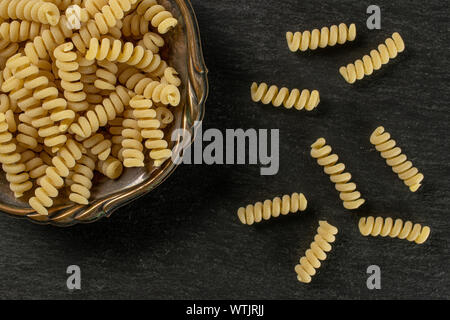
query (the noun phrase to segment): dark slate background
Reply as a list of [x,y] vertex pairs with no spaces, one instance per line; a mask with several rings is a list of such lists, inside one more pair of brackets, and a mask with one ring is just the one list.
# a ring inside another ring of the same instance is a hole
[[[410,298],[449,298],[449,183],[448,138],[449,114],[448,5],[446,1],[376,1],[382,7],[382,30],[369,31],[365,26],[367,1],[321,1],[193,0],[201,29],[205,58],[210,71],[211,89],[204,126],[208,128],[280,128],[280,170],[278,176],[260,177],[258,166],[181,166],[172,178],[152,193],[121,209],[110,218],[91,225],[81,225],[67,229],[36,225],[0,215],[0,298],[90,298],[229,299]],[[333,185],[309,155],[310,145],[320,136],[325,137],[347,166],[368,203],[355,214],[344,210]],[[417,194],[411,193],[391,171],[369,143],[369,135],[379,125],[384,125],[425,176],[424,186]],[[249,89],[252,81],[264,81],[293,88],[318,88],[322,101],[316,112],[309,113],[278,109],[250,102]],[[358,29],[358,41],[343,46],[302,54],[291,54],[285,42],[285,31],[308,30],[341,22],[356,22]],[[348,85],[338,73],[338,68],[375,48],[395,31],[400,32],[406,42],[407,51],[375,75],[355,85]],[[360,216],[371,214],[398,217],[429,225],[433,232],[426,245],[418,246],[406,241],[361,237],[356,224]],[[295,191],[305,193],[310,201],[309,211],[250,227],[240,225],[235,213],[239,206]],[[310,245],[320,219],[325,219],[339,228],[340,232],[332,253],[309,286],[297,282],[294,266]],[[82,269],[82,291],[70,292],[66,289],[66,266],[77,263]],[[382,269],[382,291],[369,291],[366,286],[366,268],[374,263]]]

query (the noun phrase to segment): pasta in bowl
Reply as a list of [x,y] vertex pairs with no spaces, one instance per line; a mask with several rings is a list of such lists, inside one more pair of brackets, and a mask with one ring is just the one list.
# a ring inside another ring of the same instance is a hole
[[[70,8],[61,8],[60,28],[64,41],[60,44],[56,26],[48,29],[45,24],[40,31],[30,27],[30,31],[45,34],[41,44],[38,35],[33,41],[16,37],[16,42],[3,40],[0,26],[0,44],[8,48],[0,58],[1,67],[5,66],[2,77],[2,92],[25,92],[31,98],[20,100],[21,113],[5,108],[2,99],[2,109],[8,110],[4,117],[5,128],[19,116],[22,127],[10,140],[10,144],[16,144],[18,153],[27,155],[35,177],[34,188],[28,188],[27,182],[17,188],[9,173],[0,175],[1,182],[0,210],[14,216],[25,217],[37,223],[65,226],[95,221],[110,214],[119,207],[153,190],[172,174],[177,166],[171,159],[170,152],[175,146],[186,143],[177,129],[188,131],[193,138],[195,134],[195,122],[203,119],[208,90],[207,73],[203,58],[197,22],[190,2],[181,0],[129,0],[131,6],[122,8],[123,16],[117,14],[117,1],[75,1],[81,23],[77,30],[67,31],[62,23],[71,19],[68,13]],[[50,70],[59,75],[51,86],[36,80],[47,76],[45,71],[21,78],[25,70],[34,70],[28,66],[36,65],[45,70],[44,49],[48,51]],[[32,134],[24,129],[27,119],[35,115],[28,123],[38,126],[37,147],[31,144],[26,152],[22,145],[31,141]],[[42,144],[44,153],[52,155],[57,160],[40,157],[37,150]],[[48,166],[44,172],[33,158],[41,158]],[[21,80],[30,90],[13,90]],[[41,108],[24,103],[42,99]],[[24,57],[29,57],[30,64],[25,67],[18,66],[18,61],[25,62]],[[70,188],[57,188],[60,177]],[[96,66],[94,77],[88,74],[94,61]],[[59,90],[59,95],[51,94],[53,87]],[[101,20],[111,27],[103,30]],[[116,9],[112,15],[108,8],[107,4]],[[146,22],[149,27],[150,33],[143,30]],[[15,37],[10,27],[8,37]],[[85,83],[81,91],[77,82]],[[46,116],[39,116],[43,107]],[[97,25],[87,27],[93,20]],[[58,134],[55,127],[66,134]],[[53,48],[47,41],[52,38]],[[98,171],[89,182],[94,170]],[[61,6],[59,1],[49,1]],[[91,14],[96,19],[88,19]],[[25,48],[21,51],[17,45]]]

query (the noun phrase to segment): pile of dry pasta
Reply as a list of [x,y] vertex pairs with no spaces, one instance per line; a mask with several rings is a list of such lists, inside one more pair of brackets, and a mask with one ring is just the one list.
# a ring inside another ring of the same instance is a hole
[[69,198],[73,203],[88,204],[95,170],[111,179],[117,179],[122,173],[124,167],[143,167],[147,162],[159,167],[172,156],[165,130],[175,119],[171,109],[180,104],[180,79],[177,72],[160,56],[160,51],[165,45],[164,35],[173,29],[178,22],[169,11],[154,0],[0,0],[0,161],[10,187],[16,198],[23,197],[27,192],[34,193],[28,203],[39,214],[45,216],[63,187],[69,188]]

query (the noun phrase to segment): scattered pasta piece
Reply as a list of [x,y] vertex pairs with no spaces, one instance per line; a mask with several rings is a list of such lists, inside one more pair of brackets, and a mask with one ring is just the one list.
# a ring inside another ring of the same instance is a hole
[[321,268],[321,261],[324,261],[327,257],[326,253],[331,251],[333,247],[329,244],[335,242],[335,236],[338,232],[338,229],[325,221],[320,221],[319,226],[317,230],[317,234],[314,239],[314,242],[311,243],[310,249],[307,250],[304,257],[301,258],[299,264],[295,266],[295,270],[297,274],[298,281],[305,283],[310,283],[313,277],[316,273],[316,269]]
[[385,159],[388,166],[392,167],[393,172],[397,174],[400,179],[408,186],[411,192],[416,192],[421,187],[424,175],[420,173],[418,169],[414,167],[411,161],[408,161],[407,156],[403,154],[401,148],[396,146],[396,141],[392,139],[390,134],[385,131],[384,127],[379,127],[371,134],[370,141],[376,148],[376,150],[380,152],[382,157]]
[[266,83],[256,84],[258,83],[253,83],[251,87],[251,94],[253,102],[261,102],[264,104],[271,104],[276,107],[283,105],[285,108],[290,109],[293,107],[298,110],[304,110],[311,111],[317,107],[320,101],[319,92],[316,90],[310,91],[306,89],[302,90],[294,89],[291,91],[284,87],[280,89],[277,86],[273,85],[269,87]]
[[324,167],[324,172],[330,176],[331,182],[335,183],[336,190],[340,192],[340,198],[343,202],[344,207],[349,210],[353,210],[358,208],[365,203],[365,199],[361,198],[361,193],[358,191],[355,183],[351,182],[352,175],[345,171],[345,165],[342,163],[338,163],[339,159],[338,155],[332,153],[332,147],[326,144],[326,140],[323,138],[319,138],[311,147],[311,156],[316,159],[318,164]]
[[290,196],[285,194],[282,198],[276,197],[272,200],[267,200],[263,202],[258,202],[253,205],[249,205],[246,207],[239,208],[237,215],[242,224],[250,225],[261,222],[263,219],[266,220],[279,217],[280,215],[286,215],[290,213],[295,213],[299,211],[305,211],[307,207],[307,200],[303,193],[294,193]]
[[347,65],[340,68],[339,72],[348,83],[352,84],[359,80],[363,79],[364,77],[372,74],[374,70],[379,70],[383,65],[388,63],[390,59],[394,59],[398,54],[404,51],[405,45],[403,40],[399,33],[395,32],[391,38],[386,39],[385,43],[378,46],[378,50],[372,50],[369,55],[365,55],[362,59],[358,59],[353,63]]
[[361,218],[359,222],[359,230],[363,236],[371,236],[375,237],[378,236],[384,237],[388,236],[392,238],[406,239],[411,242],[415,242],[417,244],[423,244],[428,238],[431,231],[429,227],[425,226],[423,227],[419,224],[413,224],[412,222],[408,221],[404,223],[402,219],[396,219],[395,221],[391,218],[384,219],[380,217],[375,218],[371,216],[367,218]]
[[356,37],[356,27],[354,23],[349,26],[343,23],[338,26],[334,25],[329,28],[324,26],[321,30],[315,29],[311,31],[297,32],[293,33],[291,32],[287,32],[286,37],[289,48],[292,52],[300,51],[315,50],[319,47],[324,48],[328,46],[334,46],[337,44],[343,44],[349,41],[354,41]]

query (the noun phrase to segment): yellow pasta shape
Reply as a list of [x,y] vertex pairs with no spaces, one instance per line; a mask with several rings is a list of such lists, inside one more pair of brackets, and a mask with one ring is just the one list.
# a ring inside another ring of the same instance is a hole
[[417,168],[413,166],[412,162],[408,160],[407,156],[403,154],[401,148],[396,146],[396,141],[392,139],[390,134],[385,131],[384,127],[379,127],[371,134],[370,141],[376,148],[376,150],[380,152],[382,157],[385,159],[388,166],[392,167],[393,172],[397,174],[400,179],[408,186],[411,192],[416,192],[421,187],[424,176]]
[[77,162],[73,169],[72,168],[73,173],[71,177],[72,183],[70,186],[71,194],[70,192],[69,198],[72,202],[84,205],[88,204],[90,196],[91,195],[90,190],[92,187],[92,180],[94,176],[95,163],[92,159],[85,155],[83,155]]
[[307,200],[303,193],[294,193],[291,195],[284,195],[282,198],[276,197],[272,200],[267,200],[263,202],[258,202],[253,205],[251,204],[246,207],[242,207],[238,209],[237,214],[241,223],[247,225],[252,225],[261,221],[279,217],[280,215],[286,215],[290,213],[295,213],[299,211],[305,211],[307,207]]
[[137,95],[141,95],[147,99],[152,99],[153,102],[157,103],[161,103],[165,105],[178,106],[181,100],[181,95],[179,89],[174,85],[153,80],[145,75],[139,72],[134,68],[128,68],[119,73],[119,82],[126,86],[128,89],[133,90]]
[[156,111],[156,117],[160,123],[160,128],[163,129],[165,128],[174,121],[174,116],[173,114],[168,108],[164,107],[157,107],[155,111]]
[[25,21],[19,21],[15,20],[10,23],[5,22],[1,23],[0,28],[0,39],[11,42],[22,42],[27,40],[31,40],[38,36],[45,30],[46,26],[40,23],[36,22]]
[[330,180],[335,184],[336,190],[340,192],[340,198],[343,202],[344,207],[349,210],[353,210],[358,208],[366,202],[361,196],[361,192],[357,191],[357,187],[355,183],[351,182],[352,175],[345,171],[345,166],[343,163],[339,163],[339,158],[337,154],[332,154],[332,147],[326,144],[326,140],[323,138],[319,138],[311,147],[311,156],[315,159],[317,159],[317,163],[324,168],[325,173],[330,176]]
[[102,91],[94,85],[97,80],[97,76],[96,73],[98,69],[96,61],[88,60],[81,56],[78,56],[77,62],[79,65],[78,72],[82,75],[80,80],[83,84],[83,89],[86,94],[86,101],[81,102],[76,104],[70,104],[69,108],[77,112],[85,111],[89,108],[89,104],[97,105],[101,103],[103,99],[102,95],[98,94]]
[[44,151],[39,154],[37,154],[31,150],[28,150],[21,154],[22,158],[22,162],[23,162],[27,171],[30,177],[30,178],[39,180],[39,179],[45,175],[46,170],[48,166],[44,161],[42,158],[43,156]]
[[21,155],[16,150],[17,146],[13,140],[13,136],[8,130],[8,125],[4,114],[0,112],[0,162],[5,173],[7,179],[10,184],[10,188],[14,193],[15,197],[21,197],[24,193],[32,188],[32,183],[29,179],[29,175],[26,171],[26,166],[21,161]]
[[146,49],[150,50],[155,54],[159,53],[161,47],[163,47],[165,43],[164,39],[159,35],[156,33],[152,32],[148,32],[143,35],[142,41],[141,39],[138,43],[138,44]]
[[335,242],[335,236],[338,232],[338,229],[325,221],[320,221],[319,226],[317,230],[317,234],[311,244],[310,249],[307,250],[304,257],[301,258],[299,264],[295,266],[295,270],[297,274],[298,281],[305,283],[310,283],[313,277],[316,273],[316,269],[321,268],[321,261],[324,261],[327,257],[327,253],[331,251],[333,247],[329,244]]
[[284,87],[280,89],[277,86],[273,85],[269,88],[266,83],[256,84],[258,83],[253,83],[251,87],[251,97],[254,102],[261,102],[264,104],[271,104],[276,107],[283,105],[285,108],[290,109],[293,107],[298,110],[304,110],[311,111],[317,107],[320,101],[319,91],[315,90],[311,91],[305,89],[301,91],[297,89],[290,90]]
[[122,117],[118,117],[113,120],[108,122],[109,127],[108,130],[111,136],[112,147],[111,148],[111,154],[115,157],[122,161],[123,161],[122,152],[122,143],[123,139],[122,135],[123,125],[122,126],[123,122],[124,119]]
[[25,20],[37,22],[44,24],[49,24],[53,26],[59,22],[60,17],[60,13],[59,9],[55,4],[48,2],[40,0],[0,0],[0,18],[5,19],[21,20]]
[[122,162],[112,156],[108,157],[105,161],[98,161],[97,168],[101,173],[109,178],[114,180],[120,177],[121,173],[122,175],[123,167]]
[[109,97],[104,99],[101,105],[95,106],[94,110],[87,111],[85,115],[78,118],[79,119],[70,126],[70,131],[83,138],[87,138],[94,134],[102,127],[106,125],[108,121],[115,119],[117,115],[122,113],[125,106],[128,106],[132,95],[125,87],[118,86],[116,91],[112,92]]
[[82,146],[72,139],[68,139],[64,146],[59,150],[57,156],[53,157],[52,162],[53,165],[46,169],[46,175],[40,179],[40,186],[35,191],[35,196],[30,198],[29,203],[32,208],[40,215],[48,215],[48,210],[46,210],[54,204],[52,198],[57,197],[59,193],[58,189],[62,187],[64,183],[63,178],[68,177],[70,172],[69,170],[75,167],[77,161],[81,159],[82,155],[85,150]]
[[[72,41],[76,47],[80,52],[85,53],[87,47],[92,38],[100,38],[100,36],[110,33],[114,33],[114,38],[120,38],[121,33],[117,26],[120,20],[124,17],[124,12],[130,11],[132,3],[133,5],[138,0],[109,0],[107,4],[100,2],[94,6],[91,2],[86,8],[91,15],[94,11],[93,19],[89,20],[86,25],[81,27],[78,33],[74,34]],[[99,12],[94,12],[98,10],[100,5],[103,5]]]
[[379,70],[383,65],[388,63],[390,59],[394,59],[400,53],[404,51],[405,45],[403,40],[399,33],[395,32],[391,38],[386,39],[385,43],[378,46],[378,50],[372,50],[369,55],[365,55],[362,59],[358,59],[353,63],[341,67],[339,71],[342,76],[348,83],[352,84],[359,80],[363,79],[364,77],[372,74],[375,70]]
[[92,38],[89,44],[89,49],[86,53],[85,57],[89,60],[93,60],[96,59],[101,61],[106,59],[113,62],[124,63],[150,73],[159,68],[162,62],[161,57],[157,54],[153,54],[152,50],[147,50],[140,46],[139,45],[135,46],[130,42],[123,43],[122,41],[118,40],[111,41],[110,39],[104,38],[100,41],[96,38]]
[[361,218],[359,222],[359,230],[363,236],[372,236],[374,237],[378,236],[405,239],[411,242],[415,242],[417,244],[423,244],[428,238],[431,231],[429,227],[425,226],[423,227],[419,224],[413,224],[412,222],[408,221],[404,223],[401,219],[396,219],[395,221],[391,218],[384,219],[381,217],[374,218],[371,216],[367,218]]
[[127,16],[123,19],[123,25],[121,31],[122,31],[122,35],[126,37],[141,37],[147,33],[148,33],[149,29],[149,23],[143,16],[136,14],[132,14]]
[[[139,127],[142,138],[147,140],[145,142],[145,147],[150,150],[150,158],[154,161],[153,166],[159,167],[172,156],[172,152],[168,147],[167,141],[163,139],[164,137],[164,132],[158,128],[160,128],[160,123],[156,116],[156,110],[150,109],[152,106],[152,101],[141,96],[137,95],[130,100],[130,107],[133,108],[133,116],[137,121],[137,126]],[[121,145],[125,148],[123,141]],[[125,157],[125,150],[123,150],[123,154]],[[128,120],[124,120],[124,122]]]
[[159,34],[164,34],[175,27],[178,23],[177,19],[174,18],[173,15],[162,6],[158,4],[156,0],[142,0],[137,9],[137,13],[144,16],[147,21],[151,21],[152,26],[158,29]]
[[120,23],[117,24],[117,26],[110,28],[104,33],[105,30],[99,27],[99,26],[94,19],[90,19],[90,20],[78,30],[78,32],[74,33],[71,38],[72,42],[77,49],[80,53],[85,54],[88,49],[91,38],[95,38],[99,39],[103,35],[107,36],[110,35],[114,38],[117,39],[121,38],[122,35],[119,26]]
[[[18,143],[27,148],[34,149],[38,146],[38,133],[37,129],[49,127],[53,125],[53,121],[46,110],[43,105],[47,102],[46,97],[39,94],[44,90],[49,90],[52,88],[47,88],[48,80],[44,77],[39,75],[39,68],[32,64],[29,58],[19,53],[7,60],[7,67],[13,71],[13,78],[17,79],[23,84],[10,93],[10,97],[14,100],[16,100],[18,105],[24,112],[21,116],[24,123],[20,124],[18,127],[20,134],[16,135]],[[44,100],[41,105],[41,100]]]
[[88,0],[84,1],[84,6],[87,11],[92,18],[94,17],[96,13],[101,13],[101,9],[105,6],[108,5],[108,0]]
[[315,29],[311,31],[297,32],[293,33],[291,32],[287,32],[286,37],[289,48],[292,52],[300,51],[315,50],[319,47],[324,48],[328,46],[334,46],[337,44],[343,44],[349,41],[354,41],[356,37],[356,27],[354,23],[348,26],[342,22],[339,26],[333,25],[329,28],[324,26],[321,30]]
[[37,65],[40,59],[47,60],[52,57],[54,51],[57,46],[64,43],[66,38],[70,38],[73,34],[71,27],[65,16],[61,16],[59,23],[55,26],[43,31],[40,36],[34,38],[32,42],[30,41],[26,43],[24,50],[25,55],[30,58],[33,64]]
[[123,153],[122,151],[123,159],[123,165],[128,168],[135,167],[144,167],[144,156],[143,151],[142,138],[138,124],[138,121],[134,119],[125,119],[123,122],[123,128],[122,135],[124,139],[122,141]]
[[102,160],[102,161],[107,159],[111,153],[111,149],[112,143],[109,139],[106,139],[104,135],[100,133],[98,133],[94,135],[87,139],[82,142],[84,147],[88,150],[100,160]]
[[[70,41],[59,46],[53,51],[56,59],[56,65],[58,69],[58,74],[61,81],[61,86],[64,91],[64,96],[69,104],[77,104],[86,100],[86,94],[83,90],[84,86],[81,81],[81,74],[77,71],[79,67],[77,60],[77,54],[71,50],[75,48]],[[68,127],[74,119],[75,115],[74,110],[66,110],[67,117],[65,123]]]
[[178,87],[181,85],[181,79],[177,76],[179,75],[177,71],[172,67],[169,67],[165,69],[164,74],[164,79],[171,85]]
[[105,61],[98,61],[97,63],[99,67],[96,71],[96,76],[97,78],[94,83],[95,87],[101,90],[107,90],[111,91],[115,90],[117,80],[116,75],[118,71],[118,68],[116,64],[112,62],[103,60]]

